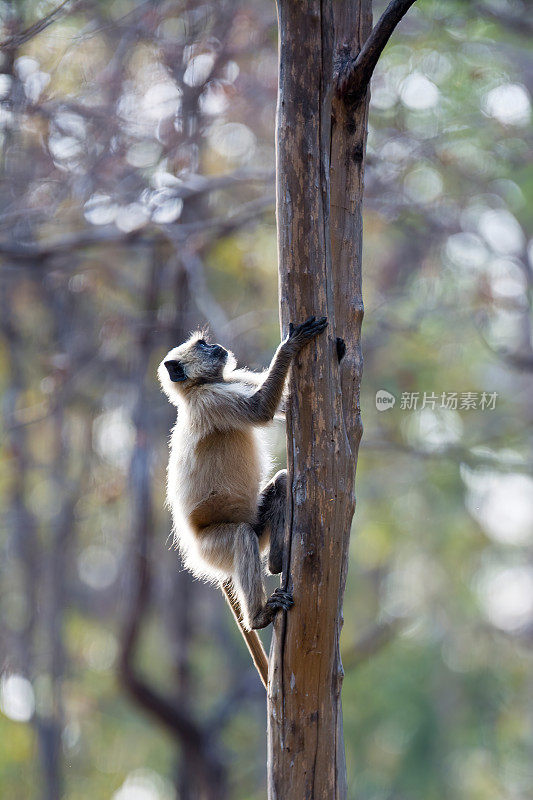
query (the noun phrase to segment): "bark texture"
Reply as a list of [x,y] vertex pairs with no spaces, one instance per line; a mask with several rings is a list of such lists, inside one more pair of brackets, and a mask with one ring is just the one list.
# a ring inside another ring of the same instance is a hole
[[357,94],[338,91],[339,76],[354,62],[371,29],[371,0],[278,0],[280,56],[277,131],[277,211],[281,322],[285,333],[289,322],[299,322],[311,315],[328,315],[329,330],[303,351],[292,371],[287,430],[288,462],[290,481],[286,560],[282,582],[294,592],[295,607],[276,621],[271,651],[269,695],[269,800],[345,798],[346,787],[340,694],[343,675],[339,646],[350,529],[355,505],[354,480],[361,429],[359,394],[362,365],[360,334],[363,311],[361,291],[362,199],[368,101],[366,88]]

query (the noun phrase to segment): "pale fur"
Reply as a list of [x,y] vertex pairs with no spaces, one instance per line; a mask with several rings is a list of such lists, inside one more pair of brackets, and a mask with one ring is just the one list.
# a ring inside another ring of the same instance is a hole
[[200,331],[193,334],[187,342],[169,352],[159,366],[158,375],[163,391],[178,410],[177,420],[171,435],[167,482],[167,501],[172,513],[175,539],[187,568],[200,579],[221,583],[231,581],[241,609],[244,625],[247,629],[265,627],[281,608],[288,608],[293,602],[287,593],[277,589],[267,602],[262,577],[261,554],[268,556],[271,571],[280,573],[285,509],[286,478],[283,471],[264,487],[264,481],[270,464],[268,449],[261,428],[272,419],[281,402],[290,363],[302,346],[326,326],[325,320],[315,322],[313,318],[292,331],[290,336],[279,346],[268,370],[262,374],[237,369],[233,355],[220,346],[206,344]]
[[[233,563],[226,560],[225,564],[209,563],[201,556],[198,546],[198,536],[189,523],[190,517],[207,496],[219,497],[220,502],[238,504],[243,510],[244,521],[254,523],[260,489],[270,467],[271,461],[264,432],[249,426],[219,429],[214,426],[227,421],[218,419],[217,399],[220,389],[210,387],[202,392],[202,396],[192,400],[190,408],[186,403],[178,403],[178,417],[170,437],[170,455],[167,472],[167,502],[171,510],[173,519],[174,540],[180,551],[186,567],[198,577],[211,582],[224,580],[232,574]],[[245,385],[230,388],[230,392],[240,388],[242,392],[251,393]]]

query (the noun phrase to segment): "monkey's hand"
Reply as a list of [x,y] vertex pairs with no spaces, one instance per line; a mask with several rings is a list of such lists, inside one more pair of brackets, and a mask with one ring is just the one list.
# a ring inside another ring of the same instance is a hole
[[286,342],[295,352],[299,352],[302,347],[325,330],[328,324],[326,317],[322,317],[317,320],[314,316],[309,318],[303,323],[295,326],[292,322],[289,325],[289,333]]
[[281,610],[287,610],[294,605],[292,594],[279,588],[277,588],[266,602],[264,607],[254,618],[252,622],[252,629],[262,629],[272,622],[277,613]]

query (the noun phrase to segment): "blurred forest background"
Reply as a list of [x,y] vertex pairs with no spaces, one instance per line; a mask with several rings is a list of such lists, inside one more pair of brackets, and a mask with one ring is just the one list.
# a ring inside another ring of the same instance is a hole
[[[11,800],[225,800],[253,800],[265,797],[265,696],[229,612],[217,590],[192,582],[169,543],[170,519],[164,504],[165,465],[172,410],[158,388],[154,371],[162,356],[199,324],[209,323],[213,335],[252,368],[265,366],[279,340],[274,205],[274,128],[277,76],[276,5],[269,0],[75,0],[59,9],[51,1],[0,2],[0,388],[2,393],[0,579],[0,795]],[[531,119],[533,19],[526,0],[420,0],[410,11],[384,53],[373,81],[366,178],[363,439],[357,478],[357,497],[342,646],[346,673],[343,696],[350,798],[360,800],[527,800],[533,796],[533,403],[531,310],[533,181]],[[278,466],[284,462],[284,427],[276,422],[271,433]],[[376,409],[376,392],[383,389],[396,397],[394,408]]]

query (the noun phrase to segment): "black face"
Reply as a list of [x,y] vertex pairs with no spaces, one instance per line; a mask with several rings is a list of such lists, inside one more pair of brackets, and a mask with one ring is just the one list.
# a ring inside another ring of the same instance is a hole
[[164,364],[168,371],[169,375],[171,381],[176,382],[180,382],[185,381],[187,377],[180,361],[176,360],[169,360],[164,362]]
[[228,359],[229,353],[225,348],[217,344],[209,344],[203,339],[198,339],[193,346],[194,352],[185,353],[182,361],[177,359],[164,361],[164,365],[169,373],[170,380],[175,383],[191,380],[191,386],[218,380],[222,374],[222,370]]
[[205,355],[218,362],[225,363],[228,357],[228,351],[220,345],[216,344],[209,344],[203,339],[199,339],[196,344],[197,348]]

